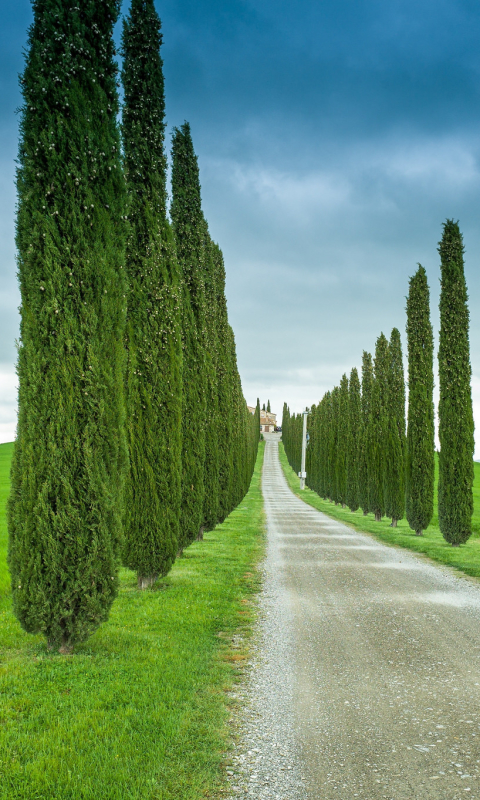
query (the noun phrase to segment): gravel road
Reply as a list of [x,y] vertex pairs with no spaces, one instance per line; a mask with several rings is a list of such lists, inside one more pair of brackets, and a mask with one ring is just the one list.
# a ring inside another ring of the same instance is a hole
[[261,596],[259,629],[239,722],[241,734],[235,754],[232,781],[238,785],[233,796],[288,800],[346,798],[405,800],[456,800],[467,797],[480,799],[480,585],[401,549],[388,547],[312,509],[291,493],[280,469],[277,437],[268,437],[262,482],[268,529],[268,551],[265,566],[265,589]]

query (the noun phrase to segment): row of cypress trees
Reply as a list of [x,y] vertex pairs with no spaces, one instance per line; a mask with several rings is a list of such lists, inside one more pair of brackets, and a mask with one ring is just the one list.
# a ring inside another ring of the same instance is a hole
[[[377,521],[386,515],[394,528],[405,515],[411,528],[420,536],[433,517],[435,460],[433,388],[433,333],[430,318],[429,290],[425,269],[420,265],[410,281],[407,303],[408,380],[408,430],[405,417],[405,384],[400,332],[394,327],[389,342],[383,333],[377,339],[374,356],[367,352],[363,353],[361,382],[356,368],[311,408],[309,416],[309,438],[306,461],[307,485],[321,496],[354,511],[361,508],[364,514],[373,513]],[[439,247],[441,270],[439,373],[440,380],[438,514],[440,530],[447,541],[454,545],[465,542],[471,534],[471,518],[473,510],[473,455],[474,449],[469,346],[469,320],[463,258],[463,239],[457,222],[447,219]],[[292,415],[285,403],[282,422],[282,437],[289,462],[296,472],[300,470],[302,427],[302,414]]]
[[173,132],[172,201],[168,219],[164,89],[160,22],[152,0],[133,0],[122,38],[124,104],[120,127],[113,27],[119,15],[120,1],[35,0],[22,87],[24,101],[20,126],[17,235],[18,269],[21,293],[21,328],[18,359],[19,411],[8,512],[9,554],[14,610],[25,631],[44,634],[50,646],[67,653],[105,620],[117,592],[119,562],[136,571],[141,589],[169,571],[178,552],[226,517],[248,489],[259,437],[260,407],[250,416],[243,396],[225,298],[225,271],[221,250],[212,240],[202,211],[198,165],[188,123]]

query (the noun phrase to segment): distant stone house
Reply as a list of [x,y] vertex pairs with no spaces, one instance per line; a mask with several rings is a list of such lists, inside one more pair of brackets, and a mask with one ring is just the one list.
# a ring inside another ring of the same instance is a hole
[[276,414],[271,412],[267,412],[262,410],[260,413],[260,428],[261,432],[273,432],[276,426]]
[[[277,424],[276,419],[276,414],[260,410],[260,432],[273,432]],[[253,415],[256,411],[256,407],[247,406],[248,411]]]

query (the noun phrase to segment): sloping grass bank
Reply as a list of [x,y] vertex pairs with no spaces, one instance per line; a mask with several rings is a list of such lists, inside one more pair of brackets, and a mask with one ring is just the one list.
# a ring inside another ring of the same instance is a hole
[[390,527],[390,519],[384,518],[379,522],[375,522],[373,514],[363,515],[363,511],[352,512],[321,498],[314,492],[307,488],[301,492],[299,488],[299,479],[288,462],[282,442],[279,442],[279,454],[282,467],[288,483],[293,492],[308,504],[333,518],[343,522],[357,530],[371,534],[385,543],[396,545],[422,553],[436,561],[446,564],[476,578],[480,578],[480,464],[475,463],[474,496],[474,512],[472,520],[473,534],[467,542],[459,547],[453,547],[444,540],[438,526],[436,485],[438,475],[435,476],[434,516],[430,525],[422,537],[418,537],[409,527],[405,519],[400,521],[396,529]]
[[[134,572],[122,571],[120,592],[109,619],[87,643],[77,647],[74,655],[67,657],[49,653],[42,638],[23,633],[12,613],[10,593],[4,589],[0,602],[0,799],[5,800],[194,800],[218,794],[223,783],[222,756],[228,744],[228,707],[225,693],[237,679],[245,654],[231,647],[233,634],[249,634],[254,616],[253,594],[259,589],[255,567],[263,552],[263,507],[260,486],[264,447],[261,443],[250,490],[244,500],[222,525],[205,535],[204,541],[192,544],[155,591],[137,592]],[[6,483],[12,445],[0,445],[0,492]],[[4,505],[2,497],[0,524],[0,576],[6,575]]]

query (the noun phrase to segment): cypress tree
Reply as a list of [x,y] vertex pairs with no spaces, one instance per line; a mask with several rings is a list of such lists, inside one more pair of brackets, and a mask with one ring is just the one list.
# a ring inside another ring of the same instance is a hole
[[262,410],[265,412],[266,411],[265,402],[262,407]]
[[161,44],[160,22],[152,0],[132,0],[130,15],[124,22],[122,79],[124,88],[123,131],[125,169],[130,202],[130,232],[127,243],[127,271],[129,286],[126,339],[128,355],[126,390],[127,408],[127,429],[130,460],[130,470],[126,496],[124,564],[137,572],[139,588],[146,588],[170,570],[178,549],[181,461],[181,339],[179,314],[180,298],[179,275],[173,236],[166,214],[166,160],[164,148],[165,126],[164,79],[159,49]]
[[440,442],[438,500],[438,514],[440,530],[446,541],[454,545],[465,543],[471,534],[471,518],[473,510],[473,473],[474,427],[471,394],[471,372],[469,346],[469,316],[463,258],[464,246],[458,223],[448,220],[443,227],[443,235],[439,247],[441,262],[440,327],[439,355],[439,436]]
[[345,373],[341,379],[339,390],[338,406],[337,437],[337,441],[335,465],[335,473],[337,497],[336,501],[344,507],[346,506],[347,484],[348,446],[348,423],[349,401],[349,388],[347,375]]
[[386,430],[388,387],[388,341],[383,333],[377,338],[374,361],[374,378],[372,390],[371,410],[368,425],[367,445],[368,463],[368,471],[369,507],[378,522],[385,513],[384,492],[384,480],[385,464],[384,451],[386,440]]
[[371,510],[369,504],[368,463],[368,455],[369,427],[371,419],[371,409],[373,386],[373,368],[372,357],[370,353],[363,351],[362,364],[362,386],[361,409],[361,421],[358,445],[358,481],[359,503],[365,516]]
[[348,411],[348,431],[347,454],[347,480],[346,503],[352,512],[356,511],[359,506],[359,482],[358,469],[359,441],[361,422],[361,396],[360,383],[357,369],[353,368],[350,375],[349,388]]
[[405,451],[406,447],[405,432],[405,386],[401,340],[399,330],[395,327],[392,331],[388,351],[388,376],[386,422],[386,438],[384,454],[385,464],[384,486],[385,502],[385,512],[392,520],[391,526],[396,528],[398,520],[403,518],[405,511]]
[[200,533],[203,520],[204,500],[206,395],[207,373],[205,354],[206,347],[204,265],[204,222],[201,208],[200,187],[198,165],[188,123],[184,123],[181,128],[174,130],[172,149],[172,194],[171,215],[182,279],[182,348],[183,356],[182,377],[183,393],[182,416],[182,490],[179,541],[180,551],[191,543]]
[[205,271],[204,276],[206,309],[205,313],[206,327],[205,337],[206,349],[205,357],[206,365],[206,399],[205,444],[204,492],[203,524],[200,530],[199,537],[203,537],[203,529],[210,530],[214,528],[219,518],[219,467],[220,463],[219,444],[219,432],[222,422],[219,405],[218,368],[218,357],[221,344],[218,337],[216,272],[214,244],[211,239],[205,221],[204,225],[205,235]]
[[217,333],[219,345],[216,364],[216,374],[218,390],[218,406],[221,422],[217,434],[219,461],[218,471],[219,477],[219,492],[218,517],[219,521],[223,521],[231,510],[229,505],[233,478],[233,457],[232,446],[235,424],[233,400],[231,355],[232,332],[229,326],[225,293],[225,270],[222,252],[217,244],[212,244],[212,255],[215,272],[215,286],[217,295],[216,312]]
[[269,413],[271,412],[271,409],[270,402],[268,399],[266,411]]
[[326,499],[328,493],[327,488],[327,475],[326,452],[326,448],[328,417],[328,406],[330,398],[330,393],[326,392],[319,405],[317,425],[317,436],[318,442],[317,446],[318,472],[318,492],[320,496]]
[[21,298],[21,323],[18,365],[19,385],[19,418],[11,475],[11,493],[8,507],[9,555],[14,610],[25,631],[44,634],[50,646],[69,653],[75,643],[86,639],[106,617],[116,594],[126,453],[124,425],[124,348],[125,305],[124,252],[125,183],[121,172],[112,29],[119,11],[117,0],[105,0],[73,7],[50,0],[35,0],[22,85],[23,99],[17,180],[18,208],[16,237]]
[[328,448],[328,460],[329,482],[330,493],[329,494],[330,499],[336,504],[339,502],[339,495],[337,479],[338,475],[337,470],[337,452],[339,429],[340,390],[338,386],[332,390],[331,396],[330,417],[330,428]]
[[420,536],[430,523],[433,513],[434,481],[434,458],[435,446],[434,441],[433,370],[433,332],[430,320],[430,304],[429,289],[425,270],[420,264],[416,274],[410,278],[407,306],[408,373],[409,385],[406,472],[406,514],[409,525]]

